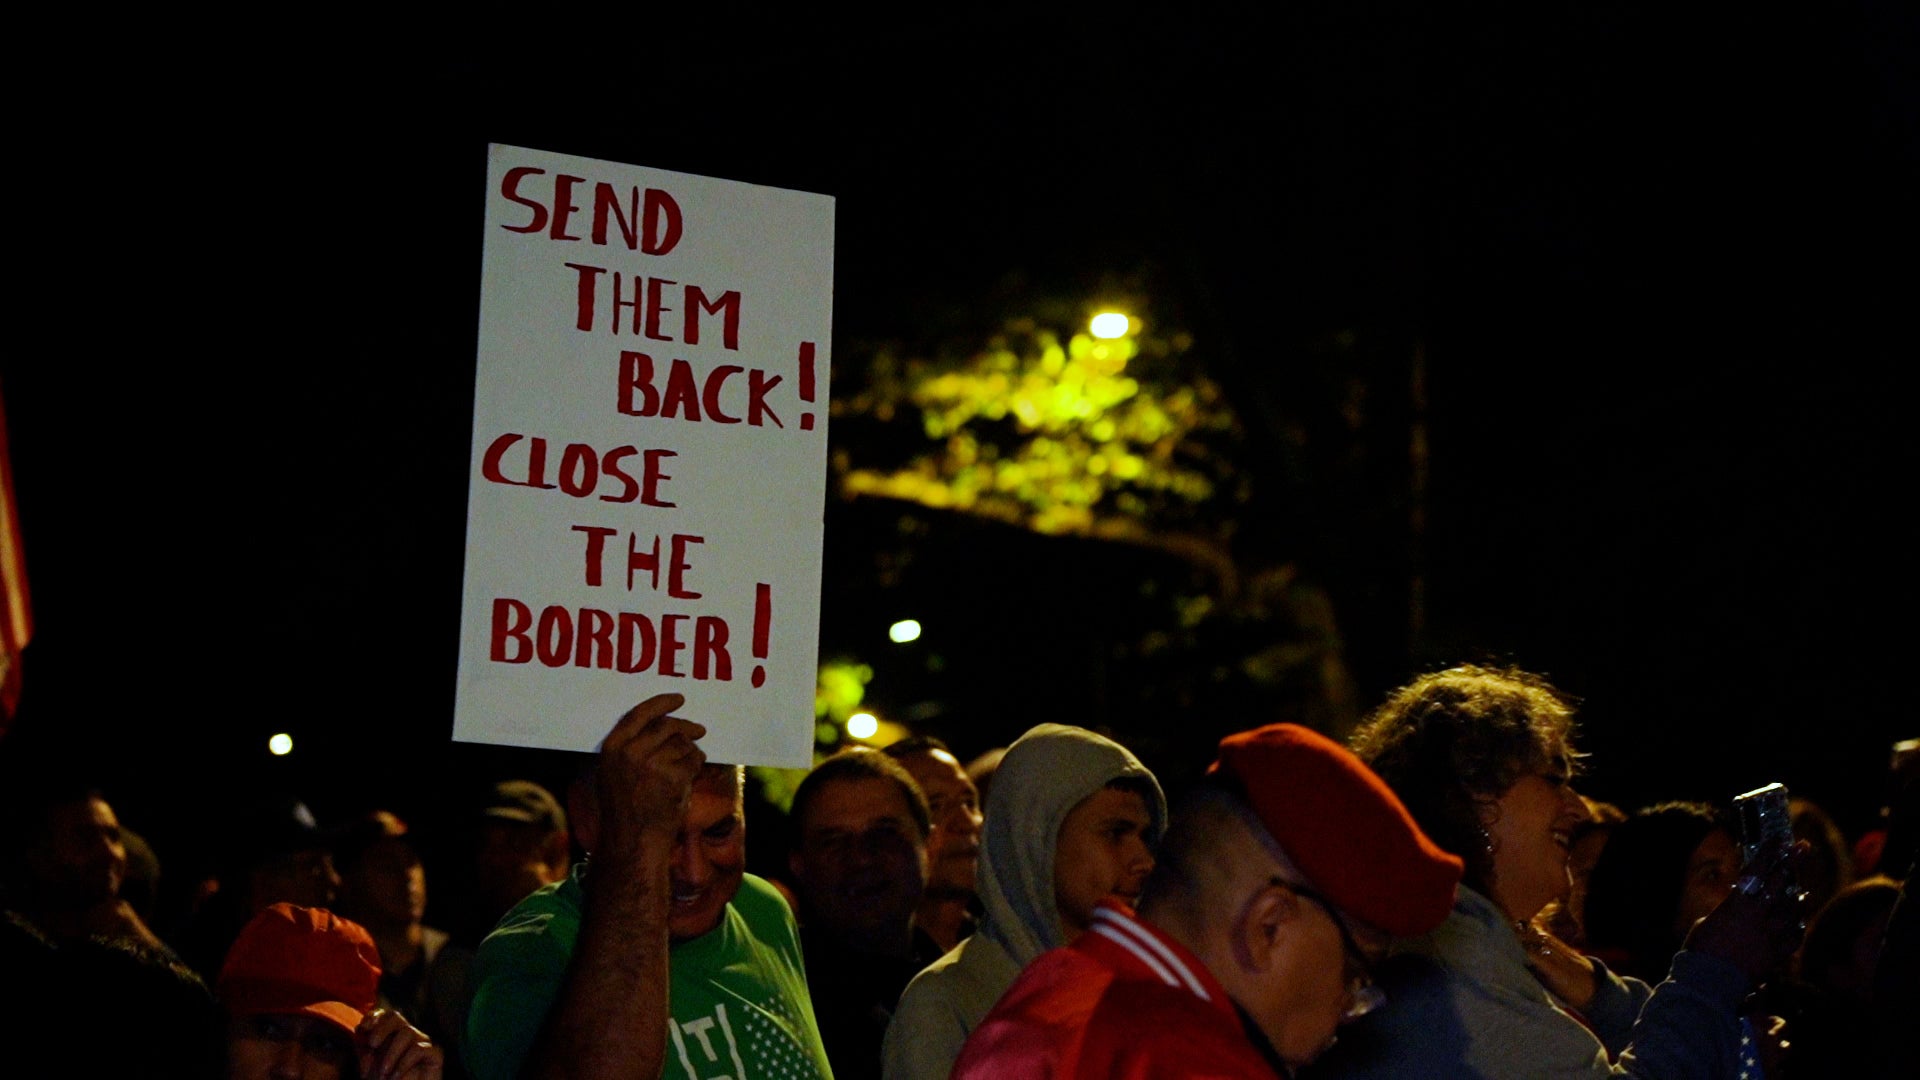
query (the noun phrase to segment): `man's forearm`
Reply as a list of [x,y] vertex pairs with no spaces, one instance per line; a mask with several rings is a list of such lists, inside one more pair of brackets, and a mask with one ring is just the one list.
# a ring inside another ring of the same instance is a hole
[[583,922],[562,990],[522,1074],[541,1080],[658,1080],[666,1054],[669,989],[668,938],[670,836],[641,838],[631,851],[610,850],[591,861],[585,883]]

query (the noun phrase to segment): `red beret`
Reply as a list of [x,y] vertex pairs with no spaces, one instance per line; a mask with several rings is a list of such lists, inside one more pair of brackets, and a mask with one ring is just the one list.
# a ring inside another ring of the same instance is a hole
[[1218,760],[1208,769],[1236,781],[1253,811],[1297,868],[1330,900],[1347,913],[1397,937],[1415,936],[1430,931],[1449,914],[1463,869],[1462,860],[1440,849],[1423,833],[1399,799],[1381,779],[1344,747],[1309,729],[1294,724],[1274,724],[1229,736],[1220,742]]

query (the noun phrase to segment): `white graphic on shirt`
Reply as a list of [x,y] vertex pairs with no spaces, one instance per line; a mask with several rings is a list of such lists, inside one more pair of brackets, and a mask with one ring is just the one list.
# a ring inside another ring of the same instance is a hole
[[751,1080],[744,1058],[752,1059],[762,1080],[811,1080],[819,1075],[804,1045],[779,1021],[796,1022],[787,1003],[774,996],[755,1009],[750,1007],[744,1012],[744,1026],[738,1036],[725,1004],[717,1004],[713,1014],[682,1022],[672,1020],[668,1025],[674,1048],[687,1080]]

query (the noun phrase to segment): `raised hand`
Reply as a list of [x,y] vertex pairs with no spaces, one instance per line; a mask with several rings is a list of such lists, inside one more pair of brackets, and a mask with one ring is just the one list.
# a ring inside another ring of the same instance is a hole
[[600,844],[615,856],[630,850],[645,837],[671,837],[678,830],[688,802],[692,782],[706,758],[695,742],[706,733],[703,726],[668,714],[685,703],[680,694],[660,694],[639,703],[622,718],[603,741],[594,782],[600,813]]
[[1803,940],[1808,914],[1805,892],[1796,885],[1797,877],[1805,872],[1811,849],[1801,840],[1789,850],[1757,858],[1724,900],[1694,926],[1687,938],[1687,949],[1715,955],[1736,965],[1756,984],[1783,967]]
[[398,1013],[387,1009],[376,1009],[365,1015],[355,1032],[360,1077],[364,1080],[440,1080],[444,1063],[444,1052]]

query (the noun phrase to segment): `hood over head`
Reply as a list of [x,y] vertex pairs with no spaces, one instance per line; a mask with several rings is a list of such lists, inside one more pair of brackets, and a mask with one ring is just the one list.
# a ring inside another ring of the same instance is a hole
[[1073,726],[1049,723],[1034,727],[1009,747],[994,777],[985,818],[978,891],[986,915],[980,932],[997,940],[1018,964],[1023,966],[1043,952],[1066,944],[1056,907],[1053,881],[1055,848],[1061,826],[1074,807],[1113,781],[1129,777],[1144,780],[1151,792],[1147,807],[1152,818],[1150,841],[1156,845],[1166,830],[1168,812],[1165,796],[1155,776],[1124,747],[1096,733]]

